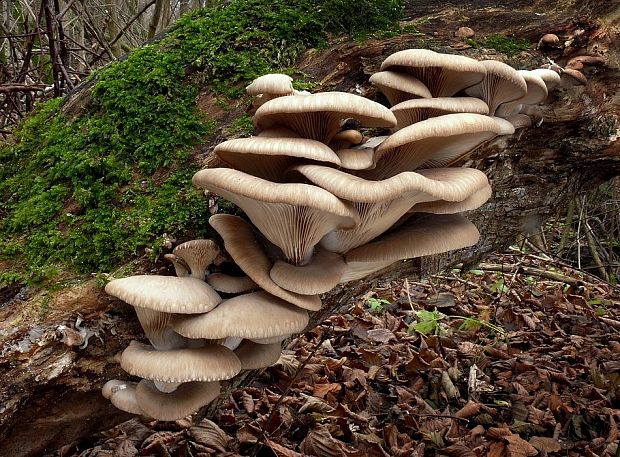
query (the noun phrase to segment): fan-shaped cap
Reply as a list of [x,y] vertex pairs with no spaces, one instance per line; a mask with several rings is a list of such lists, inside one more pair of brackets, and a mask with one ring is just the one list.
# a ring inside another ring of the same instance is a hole
[[[157,381],[182,383],[192,381],[214,381],[232,378],[239,373],[241,366],[239,360],[230,349],[220,345],[209,345],[198,348],[187,348],[164,351],[157,351],[151,346],[132,341],[128,347],[124,350],[121,356],[121,367],[127,372],[135,376]],[[220,338],[216,336],[212,338]]]
[[207,335],[211,338],[237,337],[248,338],[266,338],[279,335],[296,333],[302,331],[308,323],[309,319],[306,311],[288,303],[281,299],[262,291],[234,297],[226,300],[211,312],[197,316],[176,316],[172,324],[174,329],[179,333],[188,337],[201,337]]
[[544,68],[538,68],[540,69],[529,70],[534,74],[540,77],[545,83],[547,87],[547,91],[549,92],[556,87],[560,85],[561,80],[560,76],[557,72],[550,69]]
[[486,68],[486,75],[482,81],[474,86],[465,89],[467,95],[479,98],[485,102],[489,108],[489,113],[492,117],[500,104],[510,102],[521,98],[527,94],[527,85],[522,75],[516,70],[507,64],[493,60],[485,60],[480,63]]
[[419,172],[404,172],[393,177],[382,181],[367,181],[362,178],[324,167],[309,165],[301,165],[294,168],[312,181],[353,202],[360,215],[360,223],[354,228],[347,230],[337,230],[329,233],[322,239],[320,244],[329,251],[344,253],[371,240],[385,232],[405,214],[415,203],[438,200],[462,201],[489,184],[486,176],[478,170],[463,168],[439,168],[423,170]]
[[228,275],[223,273],[214,273],[206,277],[207,283],[213,287],[217,291],[225,293],[234,294],[246,292],[252,290],[260,288],[249,276],[243,276],[241,277]]
[[292,84],[293,78],[284,74],[267,74],[254,79],[252,83],[246,87],[246,93],[250,95],[268,94],[272,95],[281,96],[292,94],[294,90]]
[[174,392],[168,393],[163,393],[158,390],[153,382],[149,380],[142,380],[138,384],[135,390],[135,396],[138,404],[145,414],[158,420],[167,421],[171,421],[183,418],[195,412],[203,406],[209,403],[219,396],[220,390],[220,386],[219,382],[189,382],[181,384]]
[[110,380],[102,387],[102,394],[105,398],[110,400],[115,407],[121,410],[132,414],[145,415],[145,412],[140,407],[136,399],[136,383],[127,381],[114,380]]
[[448,165],[497,135],[512,134],[514,130],[513,126],[503,119],[476,114],[466,113],[458,113],[439,116],[419,122],[399,130],[387,138],[375,151],[375,158],[376,168],[358,174],[368,179],[380,179],[393,176],[404,171],[410,171],[419,168],[439,167]]
[[395,126],[396,121],[392,113],[385,107],[373,101],[353,94],[338,92],[326,92],[308,95],[296,95],[274,99],[261,106],[257,111],[253,119],[256,127],[261,130],[281,126],[285,127],[294,131],[302,137],[319,141],[329,144],[333,137],[339,130],[344,119],[352,118],[360,121],[363,126],[370,127],[383,127],[390,128]]
[[587,79],[583,73],[578,70],[570,69],[563,69],[561,76],[561,83],[563,87],[568,87],[576,85],[587,85]]
[[532,122],[530,117],[525,114],[518,113],[509,116],[505,119],[513,125],[515,129],[528,128],[532,126]]
[[214,240],[202,239],[197,239],[182,243],[173,249],[173,254],[182,259],[190,267],[190,276],[204,281],[207,268],[212,263],[219,253],[219,248]]
[[244,340],[241,344],[235,351],[235,353],[241,362],[242,370],[247,370],[265,368],[275,364],[279,358],[281,353],[281,343],[279,342],[268,344],[259,344],[249,340]]
[[147,337],[153,346],[158,350],[166,350],[187,347],[193,344],[202,344],[202,341],[191,341],[184,337],[174,332],[169,325],[172,314],[153,310],[147,308],[135,307],[135,310],[140,323]]
[[198,279],[190,277],[181,277],[146,275],[138,275],[125,278],[116,279],[108,283],[104,289],[107,293],[120,299],[135,307],[140,307],[162,312],[187,314],[208,312],[221,302],[221,297],[206,283]]
[[413,213],[418,212],[436,214],[453,214],[472,210],[477,208],[484,204],[492,195],[492,187],[488,184],[476,192],[475,192],[469,197],[461,201],[455,201],[439,200],[419,203],[413,206],[408,212]]
[[401,260],[440,253],[473,245],[479,240],[479,232],[474,225],[461,215],[432,215],[417,219],[411,219],[391,232],[367,244],[354,249],[347,253],[345,257],[349,269],[343,276],[341,282],[362,278],[395,262]]
[[219,144],[214,150],[220,159],[235,169],[274,182],[281,182],[285,169],[300,159],[329,163],[340,166],[340,158],[326,145],[317,141],[300,138],[279,138],[251,137],[230,140]]
[[464,56],[442,54],[424,49],[410,49],[397,52],[387,57],[381,66],[381,72],[386,70],[411,74],[426,85],[433,97],[449,97],[466,88],[477,84],[484,78],[486,71],[485,67],[478,61]]
[[276,261],[270,272],[271,279],[282,288],[297,293],[307,295],[313,295],[327,292],[336,286],[339,282],[340,277],[344,271],[346,267],[344,260],[341,256],[336,253],[330,252],[323,249],[316,249],[310,262],[302,266],[297,266],[281,261]]
[[453,113],[472,113],[484,115],[488,114],[488,106],[482,100],[472,97],[442,97],[436,98],[408,100],[394,106],[390,109],[394,114],[398,123],[395,129],[396,131],[413,124],[430,118]]
[[328,192],[315,186],[297,183],[273,183],[233,169],[204,169],[194,175],[193,182],[196,186],[208,189],[234,203],[243,210],[266,238],[280,248],[290,263],[301,264],[311,256],[313,248],[326,233],[337,228],[350,228],[358,221],[358,215],[351,205],[344,202]]
[[215,214],[209,220],[210,225],[222,236],[226,249],[239,267],[254,281],[263,289],[273,295],[281,298],[299,307],[313,311],[321,309],[321,301],[318,296],[300,295],[283,289],[270,279],[269,272],[273,265],[257,241],[250,225],[240,217],[223,214]]
[[386,136],[372,137],[364,143],[357,146],[339,150],[336,153],[340,159],[342,168],[350,170],[360,170],[372,168],[374,167],[374,156],[376,148],[388,137]]
[[[508,119],[510,117],[512,117],[518,113],[523,105],[535,105],[543,102],[547,97],[548,93],[546,84],[541,77],[531,71],[523,70],[518,70],[519,74],[523,77],[527,85],[527,93],[522,97],[514,101],[500,104],[495,112],[497,116]],[[520,125],[522,123],[516,122]]]
[[432,98],[431,93],[425,84],[411,74],[388,71],[381,71],[372,75],[368,80],[378,87],[381,92],[385,95],[391,105],[395,105],[406,100],[421,98]]

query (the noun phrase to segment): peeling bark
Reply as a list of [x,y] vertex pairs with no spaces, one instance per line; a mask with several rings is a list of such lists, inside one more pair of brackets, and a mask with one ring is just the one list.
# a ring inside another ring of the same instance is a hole
[[[429,19],[420,28],[425,37],[406,35],[384,40],[372,40],[364,43],[340,42],[327,49],[308,51],[297,64],[301,70],[320,82],[325,90],[356,90],[372,98],[376,94],[366,80],[388,54],[403,48],[424,47],[482,58],[502,58],[484,49],[456,49],[460,42],[452,34],[461,26],[472,27],[478,36],[500,33],[529,39],[533,47],[543,33],[556,33],[564,40],[575,37],[570,47],[544,55],[534,51],[522,53],[508,62],[523,68],[537,67],[549,57],[562,64],[575,55],[598,52],[606,56],[606,66],[587,69],[588,85],[557,90],[545,111],[545,122],[539,127],[519,131],[509,138],[497,139],[474,152],[470,158],[470,165],[486,171],[495,190],[492,200],[470,216],[484,236],[474,248],[397,263],[369,280],[357,281],[337,288],[324,296],[325,309],[313,316],[312,325],[369,291],[379,283],[389,280],[426,276],[457,263],[474,264],[488,253],[508,246],[523,228],[540,224],[580,193],[620,174],[620,124],[617,117],[620,112],[619,33],[609,25],[618,20],[619,2],[584,1],[575,6],[563,4],[556,12],[543,2],[531,0],[512,0],[497,8],[495,1],[409,0],[408,11],[414,16]],[[142,333],[131,308],[107,297],[90,281],[77,287],[49,295],[28,290],[7,290],[8,297],[0,297],[0,337],[3,347],[0,357],[0,455],[23,456],[40,455],[125,420],[129,417],[110,406],[98,393],[105,380],[115,377],[127,378],[111,357]],[[230,383],[229,390],[252,381],[255,372],[247,372]],[[219,406],[215,403],[201,412],[210,415]],[[79,312],[84,321],[75,323]],[[467,20],[462,20],[463,10],[467,10]],[[80,102],[72,106],[79,111]]]

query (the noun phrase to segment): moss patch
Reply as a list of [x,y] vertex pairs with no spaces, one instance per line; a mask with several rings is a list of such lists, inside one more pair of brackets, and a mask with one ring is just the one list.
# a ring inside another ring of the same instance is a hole
[[[402,1],[338,0],[234,0],[226,6],[199,10],[183,17],[161,41],[133,51],[126,59],[107,66],[93,75],[92,101],[84,113],[70,121],[60,113],[61,99],[53,100],[39,107],[15,134],[16,144],[0,148],[0,234],[6,243],[0,250],[0,259],[9,260],[13,267],[0,275],[0,284],[18,281],[34,282],[51,278],[61,268],[81,273],[109,270],[127,260],[165,233],[173,237],[206,235],[208,212],[205,201],[191,185],[191,177],[198,167],[189,156],[193,148],[209,139],[219,126],[212,120],[204,118],[196,108],[197,88],[207,84],[215,92],[228,97],[239,97],[248,81],[266,72],[290,68],[303,50],[326,43],[329,34],[363,35],[380,30],[394,30],[402,10]],[[242,135],[249,125],[242,119],[231,128]]]

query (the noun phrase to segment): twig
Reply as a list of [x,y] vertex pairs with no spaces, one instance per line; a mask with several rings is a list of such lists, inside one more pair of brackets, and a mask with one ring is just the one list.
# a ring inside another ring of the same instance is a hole
[[493,264],[482,263],[478,265],[478,269],[486,271],[508,272],[541,277],[552,280],[565,283],[577,287],[583,285],[583,281],[559,273],[526,266]]

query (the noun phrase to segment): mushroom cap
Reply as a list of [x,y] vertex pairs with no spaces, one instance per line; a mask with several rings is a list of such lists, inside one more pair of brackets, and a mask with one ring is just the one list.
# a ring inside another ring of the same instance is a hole
[[234,203],[242,209],[266,238],[281,249],[290,263],[299,264],[308,259],[314,247],[325,234],[336,228],[349,228],[355,225],[359,217],[354,208],[323,189],[311,185],[298,183],[273,183],[233,169],[204,169],[194,175],[193,182],[196,186],[208,189]]
[[540,49],[547,46],[553,46],[559,44],[560,40],[558,36],[554,34],[548,33],[550,34],[544,34],[540,39],[537,46],[539,50]]
[[211,338],[238,337],[247,338],[266,338],[280,335],[301,332],[310,321],[306,311],[288,303],[281,299],[262,291],[234,297],[226,300],[211,312],[197,316],[176,316],[172,324],[174,329],[179,333],[188,337],[202,337],[200,335],[207,335]]
[[235,351],[235,353],[241,362],[242,370],[247,370],[265,368],[275,364],[281,355],[281,342],[277,342],[270,344],[259,344],[249,340],[244,340],[241,344]]
[[280,96],[293,94],[294,90],[292,84],[293,78],[284,74],[267,74],[254,79],[252,83],[246,87],[246,93],[250,95],[255,95],[266,94]]
[[206,277],[207,283],[213,287],[217,291],[232,294],[242,293],[259,288],[259,286],[248,276],[243,276],[241,277],[228,275],[223,273],[214,273]]
[[140,415],[145,415],[145,413],[140,407],[136,399],[136,383],[134,382],[115,380],[110,380],[104,384],[102,391],[102,395],[107,399],[117,408],[128,413]]
[[561,82],[562,86],[567,86],[569,87],[575,85],[587,85],[587,79],[583,73],[578,70],[570,69],[567,68],[562,71],[561,78]]
[[532,126],[532,122],[530,117],[525,114],[517,113],[512,115],[511,115],[506,118],[507,121],[511,122],[515,129],[528,128]]
[[339,156],[341,163],[341,168],[352,170],[360,170],[372,168],[374,167],[374,156],[376,148],[389,136],[371,137],[369,140],[357,146],[339,150],[335,153]]
[[255,282],[263,289],[273,295],[281,298],[301,308],[316,311],[321,308],[321,301],[318,296],[300,295],[281,288],[270,278],[269,273],[273,265],[259,244],[249,224],[239,217],[225,214],[215,214],[209,219],[209,223],[222,237],[227,251],[238,266]]
[[353,94],[340,92],[324,92],[310,95],[296,95],[274,99],[262,105],[256,112],[253,119],[255,127],[261,130],[281,126],[293,130],[302,137],[319,141],[328,144],[339,130],[344,119],[352,118],[357,120],[367,127],[383,127],[390,128],[395,126],[396,121],[393,115],[387,108],[373,101]]
[[505,63],[493,60],[486,60],[480,62],[486,69],[486,75],[481,82],[469,88],[465,89],[466,94],[480,99],[486,102],[489,108],[489,115],[493,116],[497,108],[500,104],[510,102],[521,98],[527,94],[527,85],[522,75],[516,70]]
[[164,255],[164,258],[172,263],[175,269],[175,274],[179,277],[185,277],[190,276],[190,268],[184,260],[176,255],[171,253],[169,253]]
[[336,253],[330,252],[323,249],[316,249],[310,262],[302,266],[297,266],[278,260],[270,270],[270,276],[273,281],[281,287],[287,290],[304,295],[313,295],[327,292],[336,286],[339,282],[340,277],[346,268],[346,265],[343,258]]
[[315,184],[342,198],[353,202],[380,203],[401,198],[406,196],[414,204],[421,201],[446,200],[460,202],[488,184],[488,180],[485,174],[479,170],[467,168],[439,168],[420,170],[416,172],[403,172],[384,180],[373,181],[349,174],[339,170],[319,165],[306,164],[292,167],[291,171],[298,172]]
[[381,66],[381,71],[389,70],[395,72],[401,72],[411,74],[426,85],[433,97],[449,97],[466,88],[481,82],[486,73],[486,69],[479,61],[463,56],[442,54],[424,49],[409,49],[397,52],[387,57]]
[[271,138],[300,138],[300,135],[296,132],[285,127],[278,126],[271,128],[260,131],[256,136],[258,137]]
[[545,83],[547,87],[548,92],[560,85],[561,79],[560,75],[555,71],[550,69],[544,68],[538,68],[530,71],[541,78]]
[[363,171],[358,174],[368,179],[381,179],[393,176],[404,171],[410,171],[419,168],[426,168],[446,166],[498,135],[511,134],[515,131],[511,124],[503,119],[469,113],[445,114],[444,115],[428,119],[414,124],[397,131],[387,138],[375,151],[375,169]]
[[431,93],[425,84],[411,74],[388,71],[381,71],[370,76],[369,81],[378,87],[381,92],[385,95],[391,105],[395,105],[404,101],[417,98],[432,98]]
[[204,280],[206,271],[208,267],[212,263],[219,253],[219,247],[214,240],[206,239],[197,239],[182,243],[174,248],[173,253],[184,261],[189,266],[192,277]]
[[281,182],[284,171],[299,159],[330,163],[339,166],[340,160],[333,150],[326,145],[317,141],[301,138],[279,138],[251,137],[229,140],[219,144],[214,150],[221,160],[237,170],[274,182]]
[[435,98],[408,100],[394,106],[390,109],[394,114],[398,123],[395,129],[396,131],[413,124],[430,118],[453,113],[472,113],[484,115],[488,114],[489,110],[488,106],[482,100],[472,97],[442,97],[440,98]]
[[528,104],[533,105],[541,103],[547,98],[548,94],[547,86],[544,80],[537,73],[527,70],[518,70],[518,72],[524,79],[526,83],[527,89],[526,95],[516,101],[522,104]]
[[181,384],[174,392],[168,393],[160,392],[152,381],[148,380],[142,380],[138,384],[135,390],[135,396],[138,404],[143,411],[149,416],[161,421],[171,421],[183,418],[195,412],[203,406],[209,403],[219,396],[220,390],[220,386],[219,382],[189,382]]
[[125,278],[116,279],[108,283],[104,288],[107,293],[118,298],[135,307],[147,308],[156,311],[172,313],[190,314],[208,312],[221,302],[221,297],[215,292],[211,286],[200,280],[192,277],[181,277],[146,275],[138,275]]
[[438,200],[419,203],[413,206],[408,212],[413,213],[420,212],[434,214],[453,214],[472,210],[477,208],[484,204],[492,195],[492,187],[488,184],[476,192],[475,192],[469,197],[461,201],[456,201]]
[[401,260],[440,253],[473,245],[479,240],[479,233],[474,225],[461,215],[455,214],[448,215],[431,215],[409,220],[394,230],[367,244],[358,247],[346,253],[345,258],[349,269],[342,277],[341,282],[349,281],[362,278],[395,262]]
[[334,151],[338,151],[342,149],[347,148],[353,145],[359,145],[363,141],[364,137],[360,131],[353,129],[348,129],[339,132],[334,136],[328,146]]
[[192,381],[215,381],[233,378],[240,370],[240,362],[231,350],[221,345],[209,345],[198,348],[187,348],[164,351],[158,351],[151,346],[133,341],[123,352],[121,358],[121,367],[127,372],[135,376],[157,381],[182,383]]

